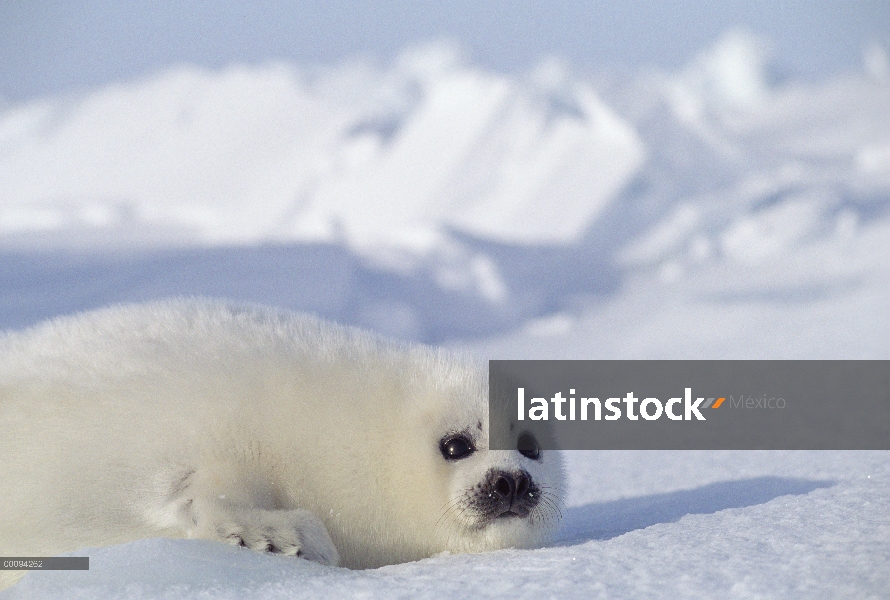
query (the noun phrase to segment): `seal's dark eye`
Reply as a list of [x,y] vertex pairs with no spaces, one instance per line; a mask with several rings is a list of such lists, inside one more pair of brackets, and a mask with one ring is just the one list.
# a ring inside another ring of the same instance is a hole
[[471,440],[463,435],[456,435],[444,438],[440,444],[440,449],[442,454],[446,460],[457,460],[465,458],[472,454],[476,450]]
[[517,450],[524,456],[531,459],[536,460],[540,457],[540,449],[536,440],[530,433],[524,433],[518,437]]

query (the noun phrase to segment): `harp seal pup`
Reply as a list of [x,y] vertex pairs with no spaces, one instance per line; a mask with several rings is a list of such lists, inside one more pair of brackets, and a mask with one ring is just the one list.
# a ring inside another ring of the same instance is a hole
[[[49,556],[86,547],[110,545],[147,537],[202,538],[358,569],[415,560],[442,552],[475,552],[508,547],[528,548],[547,543],[557,526],[564,482],[560,453],[540,450],[527,433],[515,451],[488,451],[487,370],[434,348],[396,343],[303,314],[203,300],[176,300],[157,303],[118,306],[60,319],[0,339],[0,556]],[[0,589],[24,573],[0,570]]]

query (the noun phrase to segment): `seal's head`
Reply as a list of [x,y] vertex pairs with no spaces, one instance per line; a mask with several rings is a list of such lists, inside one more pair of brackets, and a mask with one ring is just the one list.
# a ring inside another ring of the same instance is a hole
[[561,467],[557,453],[542,451],[532,434],[524,433],[517,439],[517,451],[486,450],[484,436],[474,436],[465,431],[446,434],[440,442],[441,453],[452,471],[450,501],[441,518],[442,527],[459,529],[462,533],[458,545],[458,550],[472,550],[508,547],[531,547],[541,545],[549,539],[561,516],[562,490]]
[[540,450],[536,439],[529,432],[518,435],[516,450],[488,450],[484,424],[478,427],[449,432],[440,439],[439,448],[449,474],[448,504],[441,510],[439,526],[448,536],[445,548],[456,551],[475,551],[509,547],[529,548],[542,545],[549,540],[560,520],[563,491],[561,460],[557,452]]
[[[488,385],[486,369],[475,368],[436,351],[422,360],[400,393],[389,396],[400,398],[386,414],[387,426],[373,429],[385,435],[371,443],[376,447],[376,476],[366,483],[387,498],[374,509],[379,535],[371,541],[375,546],[366,550],[350,547],[350,540],[341,540],[335,523],[330,528],[344,567],[369,567],[421,558],[443,552],[475,552],[505,548],[529,548],[543,545],[551,539],[560,521],[565,484],[560,453],[542,450],[531,433],[517,432],[515,450],[490,450],[488,436]],[[376,494],[367,489],[369,499]]]
[[560,521],[564,486],[561,456],[558,452],[542,450],[534,436],[526,432],[517,432],[513,450],[489,450],[488,380],[481,369],[466,379],[482,379],[473,382],[473,402],[462,401],[452,397],[449,408],[441,413],[438,438],[435,444],[438,454],[439,468],[447,475],[447,504],[440,508],[437,528],[448,537],[445,542],[446,549],[456,551],[475,551],[511,547],[529,548],[542,545],[551,538]]

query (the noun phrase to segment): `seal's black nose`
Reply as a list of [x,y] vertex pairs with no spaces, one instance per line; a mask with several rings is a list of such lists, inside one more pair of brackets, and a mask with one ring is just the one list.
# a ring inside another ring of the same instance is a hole
[[486,511],[497,517],[526,517],[538,503],[537,490],[528,474],[523,470],[512,472],[501,470],[493,470],[487,478],[487,482],[484,488]]
[[495,474],[495,479],[492,492],[512,504],[516,499],[521,498],[528,492],[529,484],[528,476],[523,470],[516,473],[511,473],[504,471],[500,471]]

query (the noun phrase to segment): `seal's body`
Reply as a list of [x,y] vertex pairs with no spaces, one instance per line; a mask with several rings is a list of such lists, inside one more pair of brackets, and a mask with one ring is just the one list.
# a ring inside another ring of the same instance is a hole
[[356,569],[420,559],[442,551],[469,552],[508,547],[532,547],[546,542],[556,526],[563,481],[559,454],[540,451],[526,438],[520,451],[487,451],[487,381],[485,371],[428,347],[400,345],[305,315],[202,301],[171,302],[115,307],[55,321],[0,339],[0,555],[41,556],[155,536],[208,538]]

